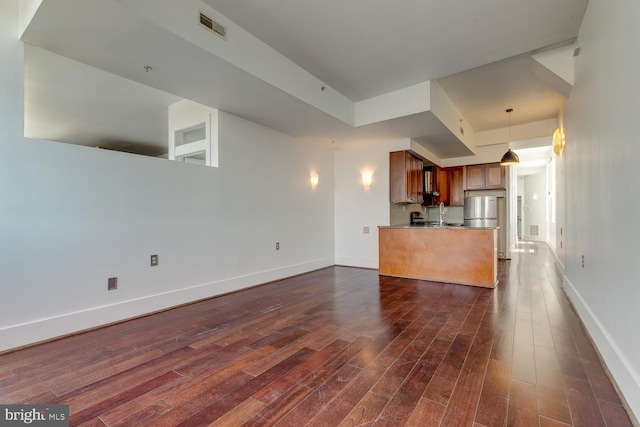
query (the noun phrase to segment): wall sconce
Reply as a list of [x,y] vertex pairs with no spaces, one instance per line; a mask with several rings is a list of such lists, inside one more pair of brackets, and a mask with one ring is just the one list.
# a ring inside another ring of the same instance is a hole
[[365,190],[369,190],[372,183],[372,172],[369,172],[367,171],[362,173],[362,183],[364,187]]
[[565,136],[563,132],[560,128],[557,128],[554,133],[553,136],[553,149],[554,153],[558,156],[562,155],[564,149],[565,143]]
[[538,195],[537,193],[533,193],[532,198],[535,201],[539,200],[538,199]]
[[317,188],[319,180],[319,177],[317,173],[313,172],[311,172],[310,177],[310,181],[311,187],[314,191]]

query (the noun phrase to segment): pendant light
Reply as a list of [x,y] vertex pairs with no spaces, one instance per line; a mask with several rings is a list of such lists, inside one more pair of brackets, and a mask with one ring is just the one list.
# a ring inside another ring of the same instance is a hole
[[512,110],[514,109],[510,108],[505,111],[509,114],[508,137],[508,150],[502,157],[500,163],[502,166],[506,166],[515,165],[519,163],[519,158],[517,154],[510,149],[509,144],[511,139],[510,130],[511,125],[510,124],[510,118]]

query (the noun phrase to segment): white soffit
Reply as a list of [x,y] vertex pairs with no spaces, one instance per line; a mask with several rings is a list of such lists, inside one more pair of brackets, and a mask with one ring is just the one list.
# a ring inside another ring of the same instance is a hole
[[[403,7],[380,0],[344,2],[331,1],[302,5],[290,0],[276,0],[266,3],[200,0],[44,0],[24,36],[25,41],[89,65],[187,99],[222,110],[308,141],[327,143],[358,143],[386,138],[415,138],[425,144],[434,141],[446,147],[440,154],[450,156],[467,155],[474,146],[472,142],[460,142],[455,121],[463,120],[471,134],[481,120],[464,96],[449,91],[446,78],[439,81],[456,113],[434,114],[420,96],[408,89],[434,83],[430,79],[576,36],[587,0],[568,0],[560,5],[554,0],[542,0],[534,5],[524,0],[518,0],[507,7],[498,0],[490,0],[481,6],[474,0],[464,0],[465,7],[437,6],[420,2]],[[291,31],[284,46],[271,36],[274,26],[264,34],[255,27],[255,19],[262,18],[265,25],[274,25],[273,13],[282,13],[291,25],[284,25],[280,30]],[[227,28],[227,41],[196,24],[199,9]],[[317,48],[326,49],[322,58],[328,68],[340,66],[328,74],[295,53],[318,55]],[[497,22],[520,28],[509,42],[504,40],[505,27],[498,29]],[[452,30],[431,32],[444,25],[463,26],[459,33]],[[480,129],[500,127],[494,121],[486,119]],[[557,109],[546,104],[545,118],[557,114]],[[361,37],[375,30],[386,38],[378,43],[379,34],[372,38]],[[300,44],[297,51],[287,51],[287,44]],[[153,72],[146,73],[141,69],[144,64],[152,65]],[[326,38],[317,39],[314,35],[321,27]],[[391,99],[391,103],[379,109],[381,102]],[[342,36],[341,44],[332,38]],[[244,20],[245,12],[254,17]],[[381,19],[387,12],[389,20]]]
[[539,78],[566,98],[568,98],[574,83],[574,53],[576,49],[576,45],[573,44],[548,51],[536,53],[531,56],[531,70],[534,75]]

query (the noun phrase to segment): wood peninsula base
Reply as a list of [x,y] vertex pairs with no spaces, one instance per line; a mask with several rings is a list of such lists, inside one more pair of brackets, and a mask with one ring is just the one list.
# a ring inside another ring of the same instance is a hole
[[379,274],[384,275],[493,288],[497,285],[497,228],[424,227],[379,227]]

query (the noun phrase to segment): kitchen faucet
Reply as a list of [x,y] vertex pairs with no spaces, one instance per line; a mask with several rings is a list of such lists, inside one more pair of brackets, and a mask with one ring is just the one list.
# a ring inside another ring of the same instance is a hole
[[444,203],[442,202],[440,202],[439,207],[439,225],[442,226],[444,225],[443,219],[444,207]]

